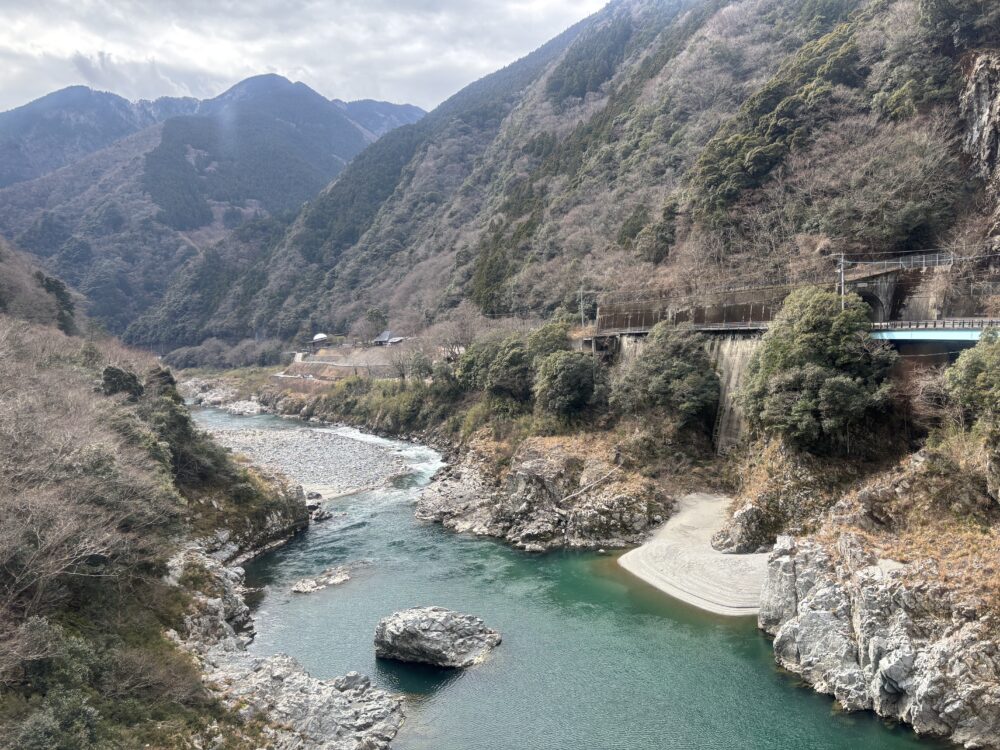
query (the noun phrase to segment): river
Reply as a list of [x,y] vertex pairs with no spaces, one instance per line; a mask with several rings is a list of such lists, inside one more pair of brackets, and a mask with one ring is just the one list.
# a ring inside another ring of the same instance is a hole
[[[285,547],[260,557],[247,566],[248,584],[264,589],[255,604],[256,639],[250,649],[257,653],[288,652],[317,677],[333,677],[353,669],[371,676],[379,686],[406,694],[407,722],[392,746],[398,750],[577,750],[719,749],[746,750],[849,750],[941,747],[867,713],[843,714],[828,697],[816,694],[775,666],[770,644],[750,618],[721,618],[690,608],[631,578],[617,567],[614,557],[585,553],[524,554],[491,540],[451,533],[413,518],[413,500],[441,463],[438,454],[426,447],[374,438],[343,429],[342,436],[379,444],[404,462],[409,472],[382,489],[364,491],[330,502],[336,518],[316,525]],[[378,618],[405,607],[434,604],[475,614],[502,632],[504,641],[485,663],[460,673],[375,660],[371,638]],[[216,410],[197,410],[198,423],[209,429],[288,429],[292,423],[271,416],[235,417]],[[293,582],[341,564],[357,564],[348,583],[307,595],[290,594]]]

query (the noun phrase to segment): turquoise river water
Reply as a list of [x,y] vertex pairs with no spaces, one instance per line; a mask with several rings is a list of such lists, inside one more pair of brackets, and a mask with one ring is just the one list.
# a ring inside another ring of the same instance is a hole
[[[816,694],[775,667],[769,641],[750,618],[722,618],[698,611],[657,592],[618,569],[614,557],[580,553],[524,554],[491,540],[451,533],[413,518],[414,498],[440,464],[439,455],[425,447],[371,438],[345,430],[357,439],[378,440],[400,452],[412,472],[387,489],[357,493],[334,502],[339,517],[317,525],[285,547],[257,559],[247,567],[249,585],[264,587],[255,610],[257,635],[251,650],[265,655],[279,651],[292,655],[316,676],[327,678],[354,670],[370,675],[379,686],[406,694],[407,723],[392,746],[398,750],[568,750],[725,749],[880,750],[940,747],[868,714],[843,714],[829,698]],[[375,660],[371,638],[379,618],[401,608],[433,604],[477,614],[503,633],[503,643],[485,663],[460,673]],[[291,583],[331,566],[364,561],[348,583],[309,595],[289,594]],[[201,410],[197,418],[205,426],[287,429],[292,423],[272,417],[233,417],[214,410]]]

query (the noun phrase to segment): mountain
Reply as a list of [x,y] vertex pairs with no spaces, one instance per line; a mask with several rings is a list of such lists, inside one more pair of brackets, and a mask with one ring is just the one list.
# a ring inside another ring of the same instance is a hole
[[907,253],[958,243],[981,247],[990,236],[987,206],[996,203],[962,149],[966,126],[960,106],[969,56],[998,47],[997,19],[980,0],[618,0],[527,57],[463,90],[415,125],[398,128],[361,153],[335,182],[302,210],[284,234],[263,227],[191,256],[159,304],[130,326],[127,337],[136,343],[175,346],[214,336],[233,341],[256,335],[289,338],[318,330],[344,331],[376,306],[387,312],[394,330],[414,331],[468,298],[491,316],[578,311],[581,286],[589,309],[603,291],[663,290],[696,295],[720,286],[833,277],[838,253]]
[[[78,100],[114,103],[113,111],[148,113],[143,120],[116,119],[106,138],[116,137],[111,145],[83,156],[76,150],[74,162],[53,172],[0,190],[0,232],[25,250],[41,258],[48,269],[73,284],[90,299],[90,315],[118,333],[148,307],[159,302],[170,279],[185,262],[228,235],[245,220],[297,211],[303,202],[315,196],[358,153],[379,136],[370,127],[390,128],[395,122],[410,122],[422,113],[415,108],[377,102],[342,103],[330,101],[303,84],[270,74],[245,80],[212,100],[129,104],[117,96],[74,91],[65,110],[57,110],[63,96],[18,116],[22,122],[35,117],[34,127],[22,126],[20,132],[34,134],[40,130],[39,112],[56,111],[47,119],[72,124],[79,116]],[[62,143],[81,142],[82,133],[74,131]],[[350,119],[352,109],[362,113],[365,125]],[[128,123],[148,123],[128,133]],[[96,119],[86,133],[99,131]]]
[[131,102],[115,94],[95,91],[84,86],[73,86],[52,93],[23,106],[0,114],[0,187],[32,179],[60,168],[140,130],[172,116],[191,113],[197,108],[198,100],[187,98],[162,98],[155,101]]
[[352,102],[343,102],[339,100],[334,100],[335,104],[342,107],[351,120],[364,128],[377,138],[398,127],[417,122],[426,114],[422,109],[413,105],[387,105],[387,103],[373,100],[360,100]]

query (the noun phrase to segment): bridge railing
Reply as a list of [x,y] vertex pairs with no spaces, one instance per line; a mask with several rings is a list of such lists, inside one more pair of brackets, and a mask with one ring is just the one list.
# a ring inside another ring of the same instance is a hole
[[957,258],[953,252],[937,253],[901,256],[896,258],[876,261],[845,261],[845,273],[850,278],[858,275],[877,274],[890,271],[923,269],[952,266]]
[[968,329],[979,330],[994,327],[1000,327],[1000,319],[984,318],[957,318],[951,319],[908,321],[891,321],[872,324],[872,330],[927,330],[940,329],[945,330]]
[[[988,318],[957,318],[951,319],[879,322],[871,324],[871,331],[912,330],[982,330],[993,327],[1000,328],[1000,319]],[[733,321],[729,322],[705,322],[688,324],[693,330],[708,331],[760,331],[768,329],[769,321]],[[598,336],[639,335],[648,333],[652,326],[639,323],[634,325],[600,329],[596,332]]]

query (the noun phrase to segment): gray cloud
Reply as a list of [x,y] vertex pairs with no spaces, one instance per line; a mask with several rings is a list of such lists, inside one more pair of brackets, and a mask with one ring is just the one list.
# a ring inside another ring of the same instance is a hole
[[195,0],[0,0],[6,21],[0,28],[0,110],[11,108],[63,86],[80,83],[135,99],[171,95],[212,96],[249,75],[272,72],[302,81],[327,96],[351,99],[370,97],[433,107],[464,85],[524,55],[601,6],[606,0],[253,0],[207,2]]

